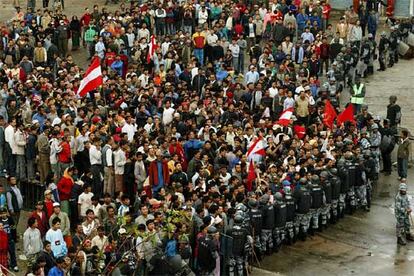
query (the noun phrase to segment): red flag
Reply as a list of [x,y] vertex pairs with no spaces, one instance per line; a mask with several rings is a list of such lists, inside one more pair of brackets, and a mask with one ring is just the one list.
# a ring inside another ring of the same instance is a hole
[[345,110],[340,113],[337,117],[337,125],[339,126],[348,121],[355,123],[354,116],[354,111],[353,104],[349,104]]
[[329,100],[326,100],[325,105],[325,107],[323,119],[323,123],[328,127],[332,129],[334,121],[337,115],[335,110]]
[[156,45],[156,40],[154,35],[152,35],[150,39],[149,50],[148,49],[147,59],[147,63],[150,63],[151,60],[154,55],[156,50],[158,47],[157,43]]
[[289,125],[291,117],[293,114],[293,108],[288,108],[280,115],[279,120],[275,123],[283,126],[285,126]]
[[252,160],[250,160],[248,172],[246,186],[247,191],[252,191],[252,182],[256,179],[256,175],[254,165]]
[[262,136],[255,139],[255,141],[251,145],[248,150],[247,154],[247,158],[250,158],[252,154],[258,154],[264,156],[265,154],[265,142]]
[[299,139],[303,139],[305,137],[306,133],[306,128],[303,126],[299,125],[295,125],[294,127],[294,131],[296,135],[297,135]]
[[101,85],[103,84],[102,71],[101,72],[100,59],[97,57],[95,57],[92,62],[91,64],[85,73],[78,89],[77,94],[81,97],[85,96],[87,93],[97,88]]

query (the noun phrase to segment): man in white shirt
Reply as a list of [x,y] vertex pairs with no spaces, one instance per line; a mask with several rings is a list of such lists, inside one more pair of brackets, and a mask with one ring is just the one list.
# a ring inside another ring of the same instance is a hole
[[110,193],[108,194],[114,195],[115,189],[114,191],[115,186],[114,177],[113,151],[116,150],[116,145],[112,137],[110,137],[105,145],[102,150],[102,159],[104,170],[104,193]]
[[198,14],[198,24],[201,25],[202,25],[207,22],[208,18],[208,12],[205,6],[203,5],[199,11]]
[[99,226],[97,230],[98,231],[98,235],[95,236],[91,241],[91,243],[92,247],[97,246],[98,249],[102,252],[108,243],[108,239],[106,235],[105,237],[105,231],[103,226]]
[[79,195],[78,200],[79,215],[83,218],[86,216],[86,212],[88,209],[92,209],[92,197],[95,195],[91,192],[92,190],[92,188],[90,186],[86,185],[84,187],[84,192],[83,192]]
[[233,68],[235,71],[238,67],[239,61],[240,50],[240,46],[237,44],[237,40],[235,39],[234,39],[232,40],[232,44],[229,45],[229,50],[231,51],[233,58]]
[[277,82],[273,82],[271,87],[269,89],[269,95],[272,99],[273,98],[278,95],[278,93]]
[[126,116],[126,120],[124,125],[122,128],[122,133],[126,133],[128,137],[128,141],[131,142],[132,142],[135,134],[137,130],[137,127],[135,123],[133,118],[129,114]]
[[92,141],[93,143],[90,147],[89,151],[89,155],[91,167],[92,179],[92,189],[94,193],[98,196],[101,196],[103,191],[102,186],[101,180],[102,166],[101,140],[97,137]]
[[253,65],[250,66],[250,71],[246,73],[245,78],[245,82],[246,84],[251,83],[256,84],[259,79],[259,74],[256,70],[256,67]]
[[162,116],[162,121],[164,126],[168,126],[173,120],[173,115],[175,111],[175,109],[171,107],[171,103],[168,99],[168,101],[166,101]]
[[122,191],[123,191],[123,181],[124,167],[126,163],[126,156],[124,151],[123,148],[127,148],[127,144],[121,142],[121,143],[118,149],[113,153],[114,157],[114,164],[115,184],[115,192]]
[[207,36],[206,38],[207,40],[207,44],[212,47],[213,47],[217,46],[218,38],[218,37],[214,30],[210,30],[210,31]]
[[148,29],[147,30],[147,26],[146,23],[143,23],[142,26],[142,28],[138,30],[138,41],[141,41],[142,38],[146,38],[145,39],[148,44],[150,41],[150,33]]
[[144,69],[143,73],[138,77],[139,82],[140,80],[141,87],[146,88],[148,87],[149,80],[148,69]]
[[15,175],[16,167],[16,155],[13,154],[12,149],[14,146],[15,140],[14,136],[16,127],[16,119],[11,119],[8,126],[6,127],[4,131],[5,141],[5,158],[7,174],[10,175]]

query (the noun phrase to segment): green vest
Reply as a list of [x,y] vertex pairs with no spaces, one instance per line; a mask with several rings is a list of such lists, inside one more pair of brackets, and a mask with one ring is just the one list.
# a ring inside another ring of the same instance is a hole
[[364,95],[363,97],[362,92],[364,85],[365,84],[360,84],[359,88],[358,89],[356,84],[354,84],[352,88],[354,92],[354,94],[351,98],[351,103],[356,104],[362,105],[364,101]]

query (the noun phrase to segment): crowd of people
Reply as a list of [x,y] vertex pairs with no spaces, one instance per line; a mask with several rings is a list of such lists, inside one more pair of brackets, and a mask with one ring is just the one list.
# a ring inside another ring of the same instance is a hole
[[[0,174],[8,181],[0,186],[0,264],[2,269],[19,270],[16,258],[16,244],[21,234],[28,275],[200,275],[245,275],[254,262],[278,250],[284,244],[291,244],[335,222],[347,212],[370,209],[371,192],[382,170],[386,175],[392,172],[391,154],[398,142],[398,177],[405,182],[410,151],[409,132],[396,130],[402,118],[396,95],[391,97],[386,119],[371,114],[364,102],[365,93],[370,93],[361,79],[373,73],[378,59],[380,71],[398,62],[398,43],[414,31],[414,19],[390,20],[385,32],[377,35],[379,1],[363,0],[357,12],[351,8],[337,21],[331,22],[329,1],[273,0],[269,2],[215,0],[207,2],[174,1],[155,3],[136,1],[123,3],[113,12],[95,5],[80,16],[67,17],[58,4],[48,8],[48,1],[43,1],[43,8],[36,8],[36,1],[30,1],[26,12],[17,6],[15,15],[9,22],[0,22]],[[102,87],[80,97],[77,93],[84,71],[71,54],[80,50],[89,61],[99,57],[104,81]],[[352,116],[342,121],[327,118],[327,105],[332,105],[337,114],[350,105]],[[404,217],[397,226],[399,245],[411,240]],[[27,193],[33,186],[42,189],[42,198],[30,198]],[[33,206],[28,218],[21,219],[20,214],[25,204]],[[286,125],[278,123],[290,110],[293,114]],[[17,233],[17,224],[28,224],[25,233]],[[400,211],[405,215],[405,200]]]

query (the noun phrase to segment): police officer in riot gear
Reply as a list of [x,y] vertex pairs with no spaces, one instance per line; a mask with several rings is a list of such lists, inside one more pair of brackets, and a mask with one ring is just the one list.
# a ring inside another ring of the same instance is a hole
[[254,249],[256,253],[256,255],[260,257],[263,252],[263,249],[261,243],[261,236],[263,220],[262,219],[262,212],[259,208],[258,203],[255,199],[250,199],[248,203],[250,210],[249,212],[251,228],[250,227],[251,232],[250,233],[254,240],[253,239],[254,245]]
[[367,67],[367,74],[370,75],[374,73],[374,64],[373,66],[374,60],[378,59],[377,58],[376,49],[377,48],[377,44],[375,40],[375,38],[372,33],[368,34],[368,41],[370,49],[368,66]]
[[269,202],[270,198],[268,194],[264,194],[260,199],[260,202],[262,206],[263,222],[262,227],[261,238],[261,242],[263,249],[264,252],[269,255],[272,253],[273,249],[273,237],[272,233],[275,226],[275,224],[274,205]]
[[379,59],[380,69],[379,67],[378,71],[385,71],[386,69],[386,60],[388,57],[388,51],[390,43],[389,39],[387,37],[385,32],[382,32],[378,47],[379,55]]
[[356,174],[356,164],[354,161],[352,152],[348,151],[345,154],[344,175],[344,179],[342,180],[345,184],[345,188],[347,188],[347,194],[346,198],[348,211],[351,213],[355,212],[356,206],[356,201],[354,188],[355,184]]
[[320,180],[318,176],[316,175],[312,175],[311,180],[308,186],[310,194],[312,198],[311,210],[310,211],[312,222],[310,231],[313,235],[314,231],[315,231],[319,229],[319,218],[321,214],[321,209],[323,205],[325,200],[324,197],[324,192],[321,186],[320,185]]
[[376,180],[378,176],[376,172],[376,162],[373,157],[372,154],[371,150],[367,150],[363,152],[364,158],[364,165],[367,181],[366,186],[367,184],[367,211],[369,211],[371,205],[372,191],[372,187]]
[[358,157],[358,162],[355,167],[355,189],[356,199],[358,203],[358,205],[367,211],[369,210],[367,206],[367,179],[365,171],[364,163],[364,159],[363,155]]
[[290,186],[285,186],[284,188],[286,209],[286,220],[285,231],[286,235],[285,240],[289,243],[287,244],[292,244],[295,240],[294,222],[295,216],[295,208],[296,210],[295,200],[292,195]]
[[214,270],[216,266],[216,260],[219,256],[217,250],[214,239],[218,233],[218,229],[213,226],[207,228],[208,234],[204,237],[199,240],[198,261],[197,261],[199,266],[201,275],[210,275]]
[[296,202],[295,225],[296,235],[301,237],[302,241],[306,240],[308,230],[310,222],[310,216],[309,212],[311,207],[312,202],[312,198],[307,185],[307,178],[301,178],[295,189],[294,193],[294,197]]
[[280,192],[276,192],[274,196],[275,201],[274,206],[275,223],[275,227],[273,231],[274,244],[274,248],[276,252],[278,251],[281,245],[285,238],[285,231],[287,212],[286,204],[284,200],[283,196]]
[[341,191],[341,182],[338,176],[337,175],[337,168],[331,168],[329,172],[329,176],[331,185],[332,196],[331,209],[331,220],[334,224],[335,223],[338,217],[339,200]]
[[[375,171],[376,175],[378,175],[380,170],[380,148],[382,137],[381,138],[381,133],[379,131],[379,127],[377,123],[373,123],[371,127],[371,131],[369,139],[371,147],[372,154],[375,161]],[[374,179],[377,180],[377,179],[378,178]]]
[[400,38],[399,39],[400,36],[398,28],[396,26],[392,26],[389,40],[390,41],[389,50],[389,62],[388,66],[391,67],[393,67],[394,63],[398,63],[398,55],[399,55],[398,51],[398,47]]
[[320,183],[323,189],[325,197],[325,203],[323,207],[322,206],[321,217],[321,225],[325,227],[327,227],[327,223],[330,219],[330,214],[332,202],[332,187],[331,180],[329,177],[329,173],[326,171],[322,171],[320,174]]
[[232,276],[236,275],[239,276],[243,276],[245,269],[247,269],[248,252],[251,245],[252,239],[247,230],[243,226],[244,217],[239,213],[234,216],[234,225],[231,229],[227,230],[226,235],[230,236],[233,240],[232,255],[229,259],[228,267],[229,269],[229,275]]

